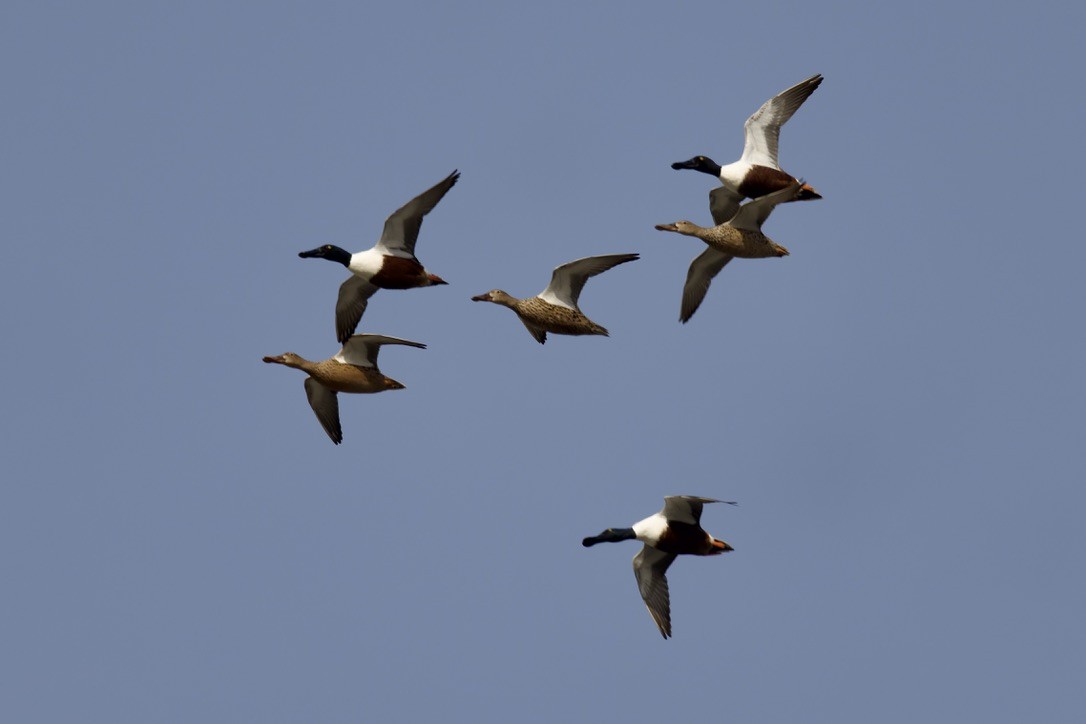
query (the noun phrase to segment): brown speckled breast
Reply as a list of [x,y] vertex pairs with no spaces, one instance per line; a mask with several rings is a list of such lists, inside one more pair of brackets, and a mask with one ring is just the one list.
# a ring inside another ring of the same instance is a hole
[[774,242],[761,232],[737,229],[729,226],[719,226],[706,229],[706,233],[697,235],[709,245],[732,256],[742,258],[760,258],[786,256],[790,253],[783,247]]
[[515,310],[520,317],[534,325],[551,333],[569,335],[608,335],[607,330],[589,319],[579,311],[551,304],[535,297],[522,300],[518,300]]
[[385,376],[380,372],[374,369],[345,364],[329,359],[318,363],[315,368],[309,370],[310,375],[326,387],[337,392],[354,393],[375,393],[389,389],[385,382]]

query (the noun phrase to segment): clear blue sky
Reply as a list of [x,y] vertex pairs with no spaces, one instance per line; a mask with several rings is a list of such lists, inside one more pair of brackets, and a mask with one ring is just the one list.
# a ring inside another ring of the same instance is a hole
[[[1077,722],[1086,708],[1086,582],[1081,530],[1086,501],[1086,343],[1084,321],[1082,32],[1086,13],[1069,2],[993,7],[932,3],[535,3],[64,3],[7,1],[0,10],[4,352],[3,479],[0,501],[0,717],[11,722],[571,722],[692,720],[766,723]],[[417,253],[450,286],[376,295],[361,329],[427,342],[428,350],[386,348],[381,367],[407,390],[341,399],[345,444],[334,448],[307,407],[300,373],[259,361],[289,350],[317,360],[334,354],[333,303],[344,269],[295,255],[323,242],[368,249],[389,212],[458,167],[464,176],[423,225]],[[677,323],[682,280],[701,243],[652,228],[682,218],[708,223],[709,177],[668,167],[699,152],[730,162],[741,152],[743,120],[769,96],[818,71],[827,80],[782,131],[781,165],[817,186],[825,200],[779,207],[764,227],[792,256],[730,264],[688,326]],[[739,508],[707,506],[702,523],[737,549],[723,558],[681,558],[670,571],[675,639],[663,642],[639,599],[630,565],[635,543],[582,549],[581,537],[638,520],[679,492],[740,501]],[[588,282],[580,302],[612,338],[554,337],[540,348],[508,311],[468,299],[495,286],[525,297],[541,291],[555,265],[586,255],[637,251],[643,258]]]

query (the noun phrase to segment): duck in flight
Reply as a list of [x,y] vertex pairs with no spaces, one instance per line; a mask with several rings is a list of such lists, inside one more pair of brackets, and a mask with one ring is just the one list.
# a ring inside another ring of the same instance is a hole
[[[692,169],[717,177],[723,185],[710,191],[710,208],[715,224],[722,224],[735,215],[743,198],[757,198],[781,189],[796,181],[794,177],[782,170],[778,163],[778,146],[780,129],[822,82],[824,76],[816,74],[766,101],[745,123],[745,144],[741,158],[735,162],[722,166],[706,156],[698,155],[686,161],[673,163],[672,169]],[[821,199],[821,194],[805,183],[795,200]]]
[[682,295],[680,319],[684,324],[693,316],[704,299],[713,278],[735,257],[750,258],[782,257],[789,255],[788,250],[773,241],[761,231],[761,227],[777,204],[795,200],[805,186],[801,180],[797,180],[787,187],[743,204],[735,215],[725,222],[713,227],[702,227],[687,220],[654,226],[657,230],[674,232],[699,238],[709,247],[693,260],[689,268]]
[[499,289],[494,290],[472,297],[472,301],[487,301],[512,309],[533,337],[541,344],[545,344],[547,333],[570,335],[597,335],[608,336],[608,331],[588,318],[578,307],[578,298],[588,278],[597,275],[618,265],[639,259],[639,254],[629,253],[581,258],[556,267],[553,271],[551,281],[545,290],[535,297],[518,299]]
[[665,497],[665,505],[661,511],[634,524],[629,528],[608,528],[597,536],[583,538],[582,545],[588,547],[604,542],[616,542],[635,539],[645,543],[642,549],[633,559],[633,567],[639,590],[649,612],[665,639],[672,635],[668,581],[665,574],[678,554],[709,556],[734,550],[729,544],[712,536],[701,528],[700,522],[703,504],[721,502],[736,506],[734,501],[720,501],[715,499],[684,495]]
[[331,358],[321,361],[310,361],[290,352],[277,356],[264,356],[264,363],[276,363],[302,370],[308,374],[304,384],[308,400],[318,420],[334,444],[339,445],[343,439],[339,416],[338,393],[375,393],[387,390],[404,389],[405,385],[382,374],[377,366],[377,358],[381,345],[396,344],[425,349],[425,344],[377,334],[360,334],[349,337],[339,352]]
[[381,237],[373,248],[352,254],[337,246],[326,245],[297,254],[302,258],[324,258],[344,265],[353,274],[340,287],[335,312],[336,340],[344,344],[353,333],[365,311],[369,298],[379,289],[403,289],[448,284],[444,280],[425,269],[415,256],[415,247],[423,217],[430,212],[457,181],[460,175],[458,171],[454,171],[442,181],[417,196],[389,216],[385,222]]

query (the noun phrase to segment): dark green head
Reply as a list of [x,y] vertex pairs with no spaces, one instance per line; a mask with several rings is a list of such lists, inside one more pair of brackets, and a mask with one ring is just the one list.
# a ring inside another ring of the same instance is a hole
[[581,544],[585,547],[590,547],[598,543],[605,542],[617,542],[625,540],[636,539],[636,534],[632,528],[619,528],[621,529],[608,528],[597,536],[584,538]]
[[343,249],[334,245],[324,245],[315,249],[301,252],[297,255],[301,258],[322,258],[341,263],[345,266],[349,266],[352,254]]
[[688,169],[695,170],[714,176],[719,176],[722,167],[709,157],[699,155],[683,162],[678,162],[671,164],[671,167],[676,170]]

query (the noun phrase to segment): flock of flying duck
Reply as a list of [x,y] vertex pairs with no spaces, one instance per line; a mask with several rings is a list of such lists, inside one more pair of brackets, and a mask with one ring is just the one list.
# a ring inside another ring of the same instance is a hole
[[[335,309],[335,330],[342,349],[332,357],[316,363],[293,353],[263,357],[263,361],[300,369],[308,375],[304,383],[309,404],[334,445],[342,442],[337,393],[373,393],[405,387],[381,373],[377,365],[378,353],[384,344],[425,348],[425,344],[379,334],[354,334],[371,296],[380,289],[406,289],[447,284],[442,278],[428,271],[414,255],[422,220],[460,179],[458,170],[410,201],[387,218],[380,238],[373,248],[352,254],[337,246],[327,245],[299,253],[300,258],[322,258],[344,265],[351,274],[340,286]],[[781,170],[777,160],[780,128],[824,80],[818,73],[766,101],[745,123],[745,145],[740,159],[723,167],[705,155],[672,164],[673,169],[693,169],[716,177],[721,184],[710,192],[710,210],[715,226],[702,227],[688,221],[657,225],[656,229],[697,237],[708,246],[691,264],[682,293],[680,320],[686,324],[704,300],[712,279],[734,258],[786,257],[790,252],[761,233],[762,226],[778,203],[822,198],[811,186]],[[666,571],[678,554],[717,555],[734,549],[699,526],[703,503],[730,502],[693,496],[667,496],[663,510],[626,528],[610,528],[581,542],[586,548],[598,543],[637,539],[645,545],[632,561],[641,596],[665,640],[671,635],[670,606]],[[521,299],[497,289],[472,297],[472,301],[486,301],[510,308],[539,343],[545,343],[547,333],[570,335],[608,335],[607,330],[587,317],[578,306],[578,298],[588,278],[640,257],[636,253],[586,257],[555,267],[549,285],[537,296]]]

